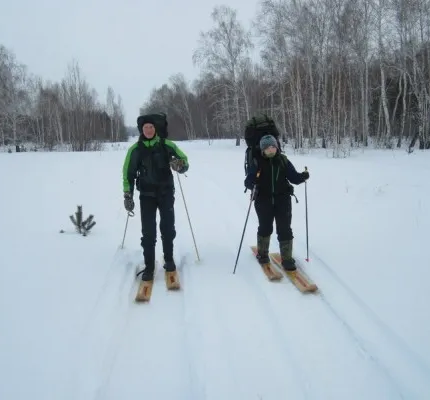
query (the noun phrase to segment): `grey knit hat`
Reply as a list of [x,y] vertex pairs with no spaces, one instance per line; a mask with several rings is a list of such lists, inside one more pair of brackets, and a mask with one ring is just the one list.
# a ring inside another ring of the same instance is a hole
[[263,151],[269,147],[272,146],[278,148],[278,144],[274,136],[270,135],[266,135],[262,137],[260,141],[260,147],[261,151]]

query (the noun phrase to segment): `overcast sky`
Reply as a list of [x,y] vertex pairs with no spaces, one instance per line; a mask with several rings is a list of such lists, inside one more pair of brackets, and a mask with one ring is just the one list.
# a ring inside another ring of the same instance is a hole
[[[105,101],[108,84],[122,96],[127,125],[135,126],[139,108],[144,103],[152,89],[166,83],[171,75],[181,72],[190,80],[199,76],[199,69],[192,64],[192,54],[197,44],[200,30],[207,30],[213,26],[210,15],[214,6],[224,3],[213,0],[27,0],[0,0],[0,43],[14,52],[18,60],[28,66],[29,71],[47,80],[60,81],[65,75],[68,63],[73,59],[77,60],[87,81],[97,90],[100,100]],[[248,28],[256,13],[258,0],[228,0],[227,4],[238,11],[238,18]]]

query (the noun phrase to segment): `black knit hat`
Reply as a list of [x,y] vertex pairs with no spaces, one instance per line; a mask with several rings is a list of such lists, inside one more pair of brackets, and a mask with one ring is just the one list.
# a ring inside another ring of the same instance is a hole
[[147,123],[149,123],[155,126],[155,122],[154,118],[150,115],[142,115],[137,118],[137,127],[140,134],[144,133],[143,132],[143,125]]

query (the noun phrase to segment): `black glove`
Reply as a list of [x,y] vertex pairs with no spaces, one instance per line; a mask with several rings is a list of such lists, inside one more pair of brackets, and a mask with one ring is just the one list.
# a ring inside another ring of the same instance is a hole
[[134,210],[134,206],[135,206],[132,193],[128,192],[124,192],[124,206],[125,208],[128,212],[132,212]]
[[305,181],[309,179],[309,172],[307,171],[303,171],[301,174],[301,176],[304,182]]

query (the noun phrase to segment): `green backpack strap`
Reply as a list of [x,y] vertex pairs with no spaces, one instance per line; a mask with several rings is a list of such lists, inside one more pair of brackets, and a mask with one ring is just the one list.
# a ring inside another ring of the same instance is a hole
[[282,153],[279,153],[281,158],[281,163],[285,170],[287,167],[287,160],[288,160],[286,155]]

